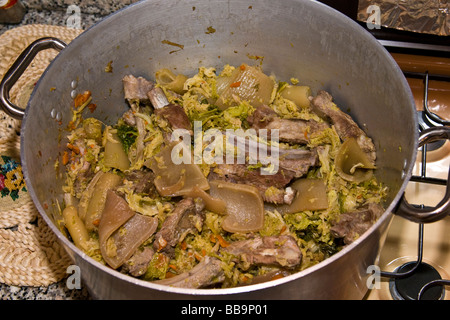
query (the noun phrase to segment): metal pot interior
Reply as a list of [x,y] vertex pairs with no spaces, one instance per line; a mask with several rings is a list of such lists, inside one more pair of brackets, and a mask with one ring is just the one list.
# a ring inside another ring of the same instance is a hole
[[[66,127],[71,118],[71,92],[91,91],[98,109],[91,115],[111,125],[128,108],[123,98],[122,77],[128,73],[153,79],[154,72],[161,68],[176,68],[177,72],[193,75],[199,66],[215,66],[219,68],[227,63],[233,65],[262,63],[263,70],[284,80],[294,77],[312,88],[314,94],[319,89],[324,89],[331,93],[336,103],[347,111],[373,139],[378,150],[377,176],[389,189],[384,219],[389,215],[405,188],[415,161],[417,134],[414,102],[408,86],[400,70],[390,56],[373,37],[345,16],[317,2],[296,0],[273,1],[229,0],[164,1],[155,0],[140,2],[114,14],[85,32],[60,53],[45,72],[35,88],[26,111],[21,133],[22,162],[27,185],[37,208],[74,258],[81,257],[99,269],[107,269],[89,260],[60,233],[57,227],[57,202],[62,200],[61,188],[64,178],[62,168],[54,166],[65,145]],[[364,241],[364,236],[356,243],[337,255],[350,254],[353,247]],[[113,70],[110,74],[104,70],[110,61]],[[316,269],[330,262],[324,261]],[[377,224],[368,233],[377,229]]]

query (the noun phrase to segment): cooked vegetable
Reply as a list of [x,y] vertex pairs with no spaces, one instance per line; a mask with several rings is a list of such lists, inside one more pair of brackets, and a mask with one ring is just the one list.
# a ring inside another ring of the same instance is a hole
[[143,278],[146,280],[150,280],[163,279],[166,277],[167,271],[169,265],[170,259],[167,255],[161,253],[157,253],[155,254],[154,254],[145,274]]
[[86,138],[89,139],[95,140],[98,144],[100,144],[102,139],[102,124],[99,120],[92,118],[88,118],[83,121],[83,129],[86,135]]
[[66,169],[65,197],[62,212],[65,227],[74,243],[88,255],[120,272],[163,285],[188,288],[225,288],[273,280],[313,266],[334,254],[353,241],[370,227],[383,212],[382,204],[387,190],[374,176],[376,155],[373,142],[348,114],[344,113],[333,101],[329,93],[320,90],[314,97],[309,87],[298,85],[299,81],[292,77],[290,85],[263,73],[261,68],[243,64],[237,67],[225,65],[219,74],[214,67],[200,67],[193,77],[177,75],[168,69],[158,70],[153,81],[131,75],[123,77],[124,96],[130,107],[115,124],[106,124],[94,118],[82,119],[92,104],[92,94],[88,90],[76,97],[65,150],[61,151],[61,160]]
[[64,223],[69,232],[70,235],[75,245],[85,251],[88,249],[87,243],[89,239],[89,236],[85,226],[82,221],[79,217],[77,213],[77,209],[73,206],[67,206],[63,211],[63,215]]
[[124,123],[116,127],[117,131],[117,136],[120,140],[123,146],[125,152],[128,154],[130,148],[135,142],[138,135],[138,132],[136,128],[128,125]]

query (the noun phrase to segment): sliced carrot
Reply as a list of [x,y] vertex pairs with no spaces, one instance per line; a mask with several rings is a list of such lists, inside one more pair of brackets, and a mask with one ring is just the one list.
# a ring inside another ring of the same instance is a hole
[[201,261],[202,260],[202,256],[197,253],[194,253],[194,257],[199,261]]
[[241,84],[241,82],[239,81],[232,83],[230,85],[231,88],[236,88],[240,86]]
[[229,243],[220,235],[216,235],[217,240],[218,239],[220,246],[224,248],[229,246]]
[[74,130],[76,127],[76,123],[75,125],[74,121],[70,121],[68,125],[68,129],[70,130]]
[[91,103],[87,106],[91,113],[93,113],[95,110],[97,106],[96,104]]
[[80,154],[80,150],[79,147],[76,146],[69,143],[68,142],[67,147],[71,150],[76,154]]
[[67,151],[64,151],[62,158],[62,164],[65,165],[69,162],[69,156]]
[[271,280],[275,280],[280,279],[284,277],[282,274],[277,274],[271,278]]
[[171,264],[169,264],[168,267],[175,271],[177,271],[177,267],[175,265]]
[[74,104],[76,108],[80,107],[81,106],[88,100],[91,95],[91,92],[89,91],[84,91],[84,92],[77,95],[74,100]]

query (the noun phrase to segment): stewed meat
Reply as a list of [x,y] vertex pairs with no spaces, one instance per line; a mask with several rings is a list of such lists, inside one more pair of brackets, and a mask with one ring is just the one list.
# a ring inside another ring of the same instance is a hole
[[136,251],[130,259],[123,264],[121,268],[121,272],[128,273],[135,277],[139,277],[145,274],[147,270],[149,264],[154,254],[154,250],[149,247],[144,247],[142,250],[138,249]]
[[374,164],[376,157],[376,151],[372,139],[367,136],[366,134],[349,115],[340,110],[332,100],[332,96],[328,92],[321,90],[315,97],[311,98],[311,105],[313,109],[317,114],[333,124],[339,136],[342,140],[346,140],[348,138],[355,138],[358,144],[367,155],[370,161]]
[[293,120],[289,119],[283,119],[277,116],[276,112],[269,107],[264,105],[257,108],[252,115],[247,118],[247,120],[253,129],[268,129],[268,131],[276,129],[279,135],[279,140],[284,142],[296,144],[307,144],[311,137],[329,127],[327,123],[323,122],[318,122],[314,120],[303,120],[297,119]]
[[302,254],[295,240],[292,236],[284,235],[272,236],[256,237],[252,239],[238,241],[234,242],[224,249],[223,250],[235,256],[240,264],[245,268],[248,268],[253,265],[276,265],[282,267],[292,268],[300,264],[302,258]]
[[155,109],[155,114],[159,116],[168,121],[172,129],[183,129],[188,130],[192,135],[192,128],[191,123],[188,118],[182,107],[174,104],[170,104],[160,109]]
[[210,179],[218,179],[230,182],[248,184],[258,188],[265,202],[277,204],[290,204],[293,198],[292,190],[285,189],[288,184],[295,178],[301,177],[307,173],[310,168],[317,165],[318,161],[318,156],[316,150],[312,150],[280,149],[280,153],[278,161],[278,167],[276,172],[267,172],[268,174],[262,174],[259,168],[255,169],[249,169],[249,165],[245,164],[218,164],[210,175]]
[[266,202],[281,204],[284,203],[284,199],[286,192],[283,188],[288,185],[295,175],[293,171],[280,169],[277,173],[270,175],[262,175],[259,169],[248,169],[248,165],[242,164],[218,164],[209,177],[210,179],[214,180],[216,179],[223,180],[234,183],[240,183],[255,186],[259,190],[261,195]]
[[339,238],[343,238],[345,244],[350,244],[371,227],[376,220],[381,216],[384,211],[383,207],[376,203],[371,203],[366,206],[356,211],[344,213],[340,215],[340,219],[333,225],[330,231],[334,237]]
[[222,262],[218,259],[210,256],[206,256],[202,261],[189,271],[173,277],[157,281],[154,283],[162,284],[174,287],[187,288],[200,288],[207,287],[216,283],[222,282],[224,278],[223,276],[224,274],[223,270],[221,266]]
[[153,246],[156,251],[170,252],[173,247],[178,243],[182,235],[188,232],[194,232],[197,230],[201,229],[203,222],[203,217],[197,212],[197,208],[193,199],[191,198],[186,198],[178,202],[172,213],[169,214],[162,224],[161,229],[157,232]]
[[151,171],[147,170],[133,170],[135,171],[128,172],[125,177],[126,180],[131,182],[132,187],[130,187],[130,190],[136,193],[141,194],[146,194],[154,198],[157,194],[156,188],[153,182],[156,175]]
[[296,179],[305,175],[311,167],[318,165],[318,155],[316,149],[307,150],[293,149],[288,149],[282,151],[279,156],[279,166],[281,170],[293,172]]
[[149,101],[147,94],[150,90],[152,90],[154,86],[154,82],[148,80],[142,77],[135,77],[132,75],[127,75],[122,79],[123,83],[124,93],[125,99],[129,101],[138,101],[142,102]]
[[170,103],[169,102],[163,90],[159,87],[155,87],[147,93],[148,97],[150,101],[153,106],[155,114],[159,116],[168,121],[172,129],[187,129],[192,135],[192,127],[191,123],[184,110],[181,106]]

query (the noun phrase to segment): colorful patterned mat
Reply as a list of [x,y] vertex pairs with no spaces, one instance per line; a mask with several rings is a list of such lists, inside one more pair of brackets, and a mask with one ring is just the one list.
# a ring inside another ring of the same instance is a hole
[[[40,216],[29,195],[23,177],[20,159],[20,129],[21,121],[11,118],[0,110],[0,283],[18,286],[47,286],[62,280],[67,276],[66,271],[71,262],[69,257],[57,240],[55,235]],[[44,25],[28,25],[9,30],[0,36],[0,79],[4,75],[20,53],[33,41],[41,37],[50,36],[56,37],[68,43],[83,31],[64,27]],[[24,109],[37,80],[57,53],[55,50],[46,50],[38,54],[22,76],[10,91],[10,100]]]

